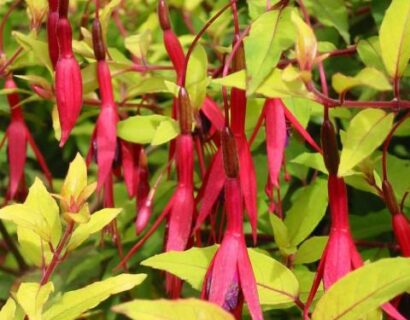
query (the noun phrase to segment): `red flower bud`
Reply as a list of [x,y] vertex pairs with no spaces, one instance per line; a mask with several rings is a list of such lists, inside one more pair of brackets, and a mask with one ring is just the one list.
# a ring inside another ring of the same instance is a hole
[[327,169],[330,175],[337,175],[339,164],[339,155],[335,131],[333,125],[329,120],[325,120],[322,125],[321,137],[323,153],[324,161]]
[[398,204],[393,190],[391,185],[389,181],[385,180],[383,180],[382,185],[383,195],[385,203],[389,210],[392,214],[396,214],[400,212],[400,209]]
[[229,127],[225,127],[221,133],[221,140],[223,155],[223,162],[226,175],[229,178],[237,178],[239,174],[239,168],[238,151],[236,145],[235,139]]
[[161,29],[164,31],[172,29],[171,28],[171,26],[169,18],[169,10],[165,0],[159,0],[158,3],[158,9],[157,7],[159,21]]
[[104,60],[105,60],[106,52],[106,48],[104,42],[101,25],[99,20],[95,19],[92,26],[92,37],[94,53],[97,61]]
[[59,49],[57,37],[57,26],[59,17],[58,12],[57,10],[53,11],[52,11],[50,6],[50,10],[48,15],[47,24],[48,45],[48,49],[51,62],[52,62],[53,68],[55,68],[59,55]]
[[406,217],[402,212],[401,212],[394,214],[392,218],[393,229],[395,237],[400,247],[401,253],[402,251],[403,256],[408,257],[410,257],[410,225],[409,221]]
[[178,102],[178,115],[181,134],[190,134],[192,130],[192,116],[193,116],[191,103],[190,100],[188,93],[185,88],[181,87],[179,91]]

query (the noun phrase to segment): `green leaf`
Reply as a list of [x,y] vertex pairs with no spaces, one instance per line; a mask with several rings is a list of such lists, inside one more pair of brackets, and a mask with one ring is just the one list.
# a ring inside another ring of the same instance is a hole
[[294,28],[290,18],[290,14],[293,9],[287,8],[283,10],[274,10],[266,12],[252,23],[249,36],[245,38],[244,42],[245,46],[247,73],[247,94],[251,96],[272,71],[278,62],[283,51],[292,46],[294,35]]
[[391,214],[386,209],[376,212],[372,212],[363,216],[353,215],[350,216],[350,223],[354,239],[370,239],[385,233],[392,231],[391,220]]
[[345,4],[344,0],[305,0],[304,3],[310,13],[314,16],[323,24],[327,26],[336,28],[347,44],[350,42],[349,28],[348,21],[348,13]]
[[323,160],[323,156],[319,153],[310,153],[306,152],[299,155],[295,158],[290,161],[291,163],[295,163],[304,166],[317,170],[323,173],[328,174],[326,167]]
[[50,295],[54,290],[53,282],[49,282],[41,287],[39,283],[25,283],[25,282],[20,285],[18,290],[16,294],[16,299],[19,304],[22,308],[30,320],[42,320],[42,310],[44,305],[47,301]]
[[341,93],[345,92],[355,87],[360,86],[366,86],[375,89],[379,91],[388,91],[392,89],[392,87],[385,75],[380,71],[376,69],[372,68],[363,68],[358,74],[353,77],[347,76],[340,73],[337,73],[332,76],[332,85],[336,92]]
[[82,243],[92,234],[97,232],[101,230],[106,226],[113,220],[115,219],[122,210],[123,209],[111,208],[106,208],[96,212],[92,214],[90,220],[86,223],[80,224],[74,231],[67,246],[67,250],[71,251],[78,247]]
[[334,319],[347,320],[356,320],[367,314],[393,298],[406,291],[410,286],[410,258],[390,258],[381,260],[364,266],[350,273],[334,284],[322,297],[317,304],[312,316],[312,320],[330,320]]
[[206,319],[219,320],[234,320],[234,317],[229,313],[215,304],[196,299],[181,299],[177,300],[136,300],[112,307],[113,311],[124,314],[131,319],[140,320],[178,320],[182,319],[187,320],[202,320]]
[[400,77],[407,66],[410,56],[410,2],[406,0],[393,0],[385,14],[383,21],[380,28],[380,44],[382,57],[386,68],[389,74],[393,78]]
[[[292,272],[283,265],[272,258],[253,249],[248,249],[248,253],[250,258],[256,279],[260,303],[266,305],[277,305],[289,303],[294,301],[298,294],[298,282]],[[217,249],[217,246],[203,248],[193,248],[183,252],[169,252],[153,256],[143,261],[141,265],[152,267],[156,269],[167,271],[188,282],[194,288],[198,290],[202,290],[202,283],[213,256]]]
[[296,12],[292,12],[291,18],[297,29],[297,38],[295,52],[296,50],[296,58],[299,64],[300,70],[311,70],[316,57],[317,51],[317,42],[316,37],[312,29]]
[[288,211],[285,219],[285,223],[288,229],[290,241],[292,245],[296,246],[308,237],[322,219],[326,211],[328,202],[327,187],[326,181],[322,179],[317,179],[315,183],[303,188],[299,189],[296,194],[291,207]]
[[152,40],[152,34],[151,30],[144,30],[144,31],[138,34],[129,36],[125,39],[125,47],[134,55],[140,59],[144,59],[147,55],[148,50]]
[[143,78],[137,83],[129,87],[127,97],[128,99],[145,94],[150,93],[160,93],[158,92],[170,93],[176,96],[178,95],[179,87],[172,82],[168,81],[163,78],[152,76],[154,77]]
[[384,140],[392,126],[394,116],[392,113],[388,114],[381,110],[377,109],[367,109],[360,112],[352,119],[346,132],[346,136],[344,140],[343,149],[342,149],[338,174],[341,177],[345,175],[360,162],[370,155],[377,149]]
[[[176,121],[170,117],[159,115],[150,115],[146,116],[136,116],[130,117],[118,123],[117,132],[118,136],[123,139],[130,142],[141,144],[153,143],[156,144],[168,142],[176,137],[179,133],[179,127]],[[161,126],[162,122],[166,122],[168,123]]]
[[16,40],[25,50],[29,52],[33,52],[34,55],[37,61],[41,62],[45,66],[52,72],[53,68],[49,57],[48,50],[48,46],[46,42],[35,39],[35,35],[33,32],[28,35],[23,35],[25,34],[15,31],[14,30],[12,34]]
[[70,164],[69,169],[63,184],[61,191],[61,196],[65,199],[67,203],[71,203],[72,199],[76,201],[78,199],[82,192],[87,186],[87,167],[84,159],[78,152],[75,158]]
[[381,51],[379,37],[375,36],[367,39],[360,40],[357,45],[357,51],[360,58],[367,67],[375,68],[381,71],[385,72],[385,68],[381,54]]
[[323,106],[314,101],[302,98],[294,97],[288,97],[282,99],[282,100],[286,107],[296,118],[302,126],[302,127],[306,128],[308,124],[311,114],[312,109],[320,107],[322,110]]
[[129,290],[143,282],[146,277],[146,274],[122,274],[89,285],[83,288],[65,293],[58,302],[54,303],[43,315],[43,320],[71,320],[75,319],[88,310],[92,309],[112,295]]
[[233,73],[221,78],[216,78],[211,80],[213,84],[217,84],[222,86],[233,87],[238,88],[244,90],[246,89],[246,71],[244,70],[240,70],[240,71]]
[[100,20],[103,33],[101,34],[106,35],[107,33],[108,25],[113,11],[121,2],[121,0],[110,0],[100,12]]
[[287,256],[294,254],[296,251],[296,246],[293,246],[290,241],[287,228],[283,221],[279,217],[274,214],[269,214],[269,218],[273,231],[275,242],[276,244],[279,248],[282,255]]
[[39,215],[43,217],[47,224],[50,231],[51,242],[55,248],[59,242],[61,235],[62,229],[60,217],[59,213],[60,211],[58,206],[56,202],[49,192],[48,192],[43,183],[40,179],[36,178],[32,186],[30,187],[28,195],[24,203],[26,206],[30,208],[32,212],[31,215]]
[[190,57],[187,69],[186,80],[186,86],[190,99],[193,108],[199,110],[203,103],[205,99],[206,93],[206,89],[210,81],[208,78],[208,62],[207,55],[205,49],[200,45],[196,45]]
[[0,310],[0,319],[5,320],[15,320],[16,305],[13,299],[11,298],[9,298]]
[[328,236],[315,236],[308,239],[302,243],[295,255],[294,260],[294,264],[305,264],[314,262],[320,259],[322,255],[328,240]]

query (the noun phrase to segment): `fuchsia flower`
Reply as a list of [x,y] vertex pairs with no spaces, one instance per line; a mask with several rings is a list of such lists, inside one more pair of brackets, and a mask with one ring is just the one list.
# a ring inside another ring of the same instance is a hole
[[[11,113],[11,121],[6,131],[4,138],[9,140],[8,141],[7,153],[10,172],[10,176],[8,190],[6,197],[6,202],[15,198],[19,190],[25,193],[24,176],[24,166],[26,161],[27,147],[27,142],[29,143],[51,187],[52,183],[52,176],[49,170],[42,154],[38,148],[25,122],[20,104],[20,100],[19,96],[16,92],[12,92],[7,95],[7,97]],[[5,89],[18,89],[12,78],[8,77],[5,82]],[[4,141],[0,145],[0,148]]]
[[56,71],[55,88],[57,104],[62,133],[61,134],[60,146],[64,145],[68,138],[70,133],[73,128],[80,113],[82,105],[82,80],[80,68],[78,63],[74,57],[72,49],[72,32],[70,24],[67,17],[68,13],[68,0],[59,0],[59,17],[57,25],[57,38],[59,46],[59,57],[56,66]]
[[239,160],[237,156],[237,150],[234,136],[229,128],[225,128],[222,133],[222,140],[224,172],[226,179],[224,183],[225,206],[227,218],[227,223],[222,242],[209,267],[203,286],[202,293],[202,297],[225,308],[240,317],[241,306],[242,302],[241,295],[243,295],[248,305],[252,319],[263,319],[257,291],[256,282],[248,254],[244,237],[243,228],[243,200],[239,175]]
[[58,0],[48,0],[49,8],[47,22],[48,47],[49,54],[52,64],[55,69],[58,59],[59,55],[59,49],[57,37],[57,26],[59,17],[58,8]]

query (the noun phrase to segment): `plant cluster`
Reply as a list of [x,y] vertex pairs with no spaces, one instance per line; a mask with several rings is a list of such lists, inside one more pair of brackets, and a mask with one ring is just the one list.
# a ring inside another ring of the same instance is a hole
[[1,163],[0,180],[0,320],[122,319],[267,319],[410,319],[410,222],[408,218],[410,182],[410,97],[408,93],[410,69],[410,1],[324,0],[0,0],[0,105]]

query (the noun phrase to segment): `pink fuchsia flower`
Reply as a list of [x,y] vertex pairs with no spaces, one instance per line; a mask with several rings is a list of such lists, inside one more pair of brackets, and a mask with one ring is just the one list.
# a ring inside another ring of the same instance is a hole
[[81,111],[82,103],[82,78],[80,68],[78,63],[74,57],[72,49],[72,32],[70,24],[67,17],[68,11],[68,0],[59,0],[59,17],[57,25],[57,38],[59,46],[59,57],[56,66],[55,89],[58,110],[61,127],[61,135],[60,146],[63,146],[67,140],[71,131],[72,130]]
[[243,198],[241,194],[241,187],[239,179],[239,161],[237,154],[235,139],[227,127],[222,133],[222,140],[224,171],[226,178],[224,185],[225,205],[227,220],[226,228],[222,242],[211,263],[204,281],[202,292],[202,297],[221,306],[227,310],[234,313],[238,316],[243,301],[241,298],[242,294],[247,304],[253,319],[263,319],[257,291],[256,282],[248,254],[244,237],[243,228]]
[[[6,131],[3,142],[0,144],[0,148],[6,138],[8,142],[7,152],[10,172],[10,176],[8,190],[5,201],[14,200],[20,189],[23,193],[26,188],[24,184],[24,169],[27,153],[27,143],[29,143],[51,187],[52,183],[52,176],[42,154],[38,148],[25,122],[20,104],[20,99],[17,92],[10,92],[7,96],[11,114],[11,121]],[[12,78],[8,77],[5,82],[5,89],[16,90],[17,86]]]

